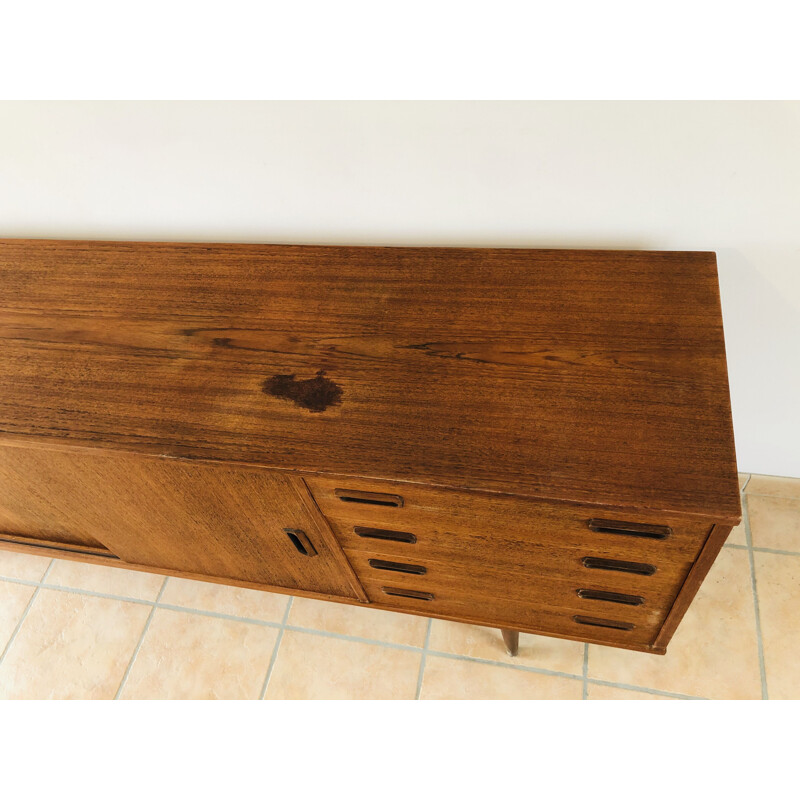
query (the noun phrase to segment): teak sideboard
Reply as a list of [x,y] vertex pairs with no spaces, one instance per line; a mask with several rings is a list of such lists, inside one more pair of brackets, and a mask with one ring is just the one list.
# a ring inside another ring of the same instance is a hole
[[501,628],[512,653],[519,630],[662,654],[741,511],[715,257],[711,252],[678,252],[192,244],[0,239],[0,547],[307,596]]

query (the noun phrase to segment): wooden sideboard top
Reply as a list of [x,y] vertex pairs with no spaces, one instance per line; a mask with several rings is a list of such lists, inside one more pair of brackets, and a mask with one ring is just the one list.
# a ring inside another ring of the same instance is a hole
[[363,476],[629,508],[705,515],[721,521],[739,521],[740,508],[715,254],[707,252],[679,252],[308,246],[16,240],[0,240],[0,439],[6,442],[105,447],[168,456],[244,462],[278,468]]

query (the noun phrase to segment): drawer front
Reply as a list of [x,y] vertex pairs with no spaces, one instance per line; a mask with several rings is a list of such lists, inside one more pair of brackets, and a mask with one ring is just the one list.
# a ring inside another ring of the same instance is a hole
[[384,552],[400,556],[412,550],[421,557],[444,561],[463,560],[488,560],[511,567],[536,561],[542,547],[551,547],[624,560],[656,563],[662,571],[673,568],[682,574],[695,560],[711,528],[709,523],[639,515],[624,517],[618,512],[601,512],[594,508],[556,504],[510,497],[460,493],[426,488],[408,484],[315,476],[305,479],[323,513],[328,519],[343,547],[353,550],[371,551],[378,547]]
[[[493,598],[477,597],[466,595],[459,591],[446,589],[428,591],[403,587],[394,582],[379,582],[364,581],[363,585],[371,602],[381,607],[400,611],[469,621],[487,626],[514,629],[528,629],[545,634],[550,633],[576,639],[587,639],[615,645],[645,646],[651,644],[661,624],[645,623],[615,609],[607,611],[594,608],[580,615],[567,609],[557,609],[546,606],[538,606]],[[603,625],[581,623],[580,619],[595,620]]]
[[[371,551],[344,549],[361,581],[372,579],[376,571],[384,573],[395,572],[401,577],[429,581],[439,576],[467,593],[485,596],[516,597],[520,600],[530,597],[538,597],[536,587],[553,584],[568,586],[571,593],[583,589],[595,589],[642,596],[659,605],[670,603],[685,580],[688,569],[669,565],[650,574],[626,571],[630,568],[651,568],[655,565],[644,562],[624,562],[617,559],[602,559],[600,567],[595,567],[592,561],[597,555],[583,556],[581,552],[545,547],[532,558],[512,566],[494,563],[491,559],[464,559],[444,561],[428,558],[420,553],[408,552],[402,556],[383,552],[377,548]],[[371,563],[386,562],[386,568],[378,568]],[[412,569],[420,570],[415,574]]]
[[672,602],[676,591],[647,585],[645,580],[618,581],[610,582],[587,571],[585,575],[568,578],[556,566],[552,570],[508,572],[488,565],[446,564],[424,560],[399,562],[355,551],[345,551],[364,586],[379,590],[385,586],[431,594],[438,599],[460,597],[478,604],[485,602],[508,603],[510,607],[547,610],[558,613],[581,614],[617,618],[640,625],[659,625]]

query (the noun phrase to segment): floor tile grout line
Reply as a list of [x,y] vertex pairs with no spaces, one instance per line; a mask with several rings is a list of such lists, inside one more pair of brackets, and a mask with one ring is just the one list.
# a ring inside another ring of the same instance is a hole
[[751,550],[754,552],[760,552],[779,555],[793,556],[794,557],[800,556],[800,551],[790,551],[771,548],[734,544],[733,543],[723,545],[726,547],[734,549]]
[[280,623],[248,617],[227,614],[196,608],[162,603],[156,600],[149,600],[128,596],[97,592],[90,590],[13,578],[0,576],[0,582],[6,582],[37,587],[67,593],[120,601],[143,605],[156,606],[163,609],[188,613],[196,615],[207,616],[269,627],[279,627]]
[[[740,504],[742,509],[744,509],[746,500],[745,495],[745,490],[752,476],[751,474],[747,474],[747,478],[744,484],[740,489]],[[749,549],[748,544],[740,545],[726,541],[723,545],[723,547],[727,547],[733,549]]]
[[382,646],[391,649],[395,649],[414,652],[418,653],[422,652],[422,648],[418,646],[408,645],[356,636],[349,634],[344,634],[331,631],[322,630],[287,624],[284,628],[289,631],[324,637],[337,639],[357,643]]
[[437,657],[479,663],[491,666],[496,666],[521,671],[557,677],[567,678],[577,680],[583,680],[583,675],[550,670],[543,668],[519,664],[514,664],[476,657],[450,653],[428,649],[427,655]]
[[30,586],[37,587],[42,586],[41,581],[36,581],[5,576],[0,575],[0,582],[14,583],[14,584]]
[[106,599],[122,601],[137,604],[152,606],[156,605],[155,601],[141,599],[133,597],[97,592],[85,589],[79,589],[53,584],[42,583],[41,586],[44,589],[66,593]]
[[792,556],[796,557],[800,555],[800,551],[789,551],[771,548],[753,546],[751,549],[755,552],[762,552],[772,554]]
[[276,640],[258,700],[264,700],[268,687],[277,659],[278,653],[287,624],[294,597],[290,596],[282,619]]
[[583,669],[582,673],[583,680],[582,697],[583,701],[588,699],[588,667],[589,647],[589,643],[584,643]]
[[51,559],[40,580],[30,598],[21,616],[0,656],[0,666],[3,663],[27,617],[29,612],[41,590],[44,580],[54,565],[55,559]]
[[760,609],[758,597],[756,573],[748,506],[746,501],[743,505],[743,519],[745,526],[745,535],[749,548],[748,552],[751,580],[751,587],[753,598],[756,628],[758,655],[761,681],[762,699],[768,700],[768,688],[764,655]]
[[708,698],[700,696],[695,696],[661,690],[629,684],[621,683],[599,679],[588,678],[587,682],[592,684],[640,692],[641,693],[669,697],[674,699],[697,700],[703,700]]
[[282,623],[246,617],[243,617],[205,610],[168,604],[158,603],[153,604],[160,609],[191,614],[197,616],[203,616],[212,618],[244,623],[263,627],[274,628],[280,628]]
[[793,476],[776,475],[772,474],[760,473],[744,473],[752,476],[756,476],[763,477],[784,479],[788,478],[792,480],[800,480],[800,479],[796,478]]
[[768,494],[761,492],[746,491],[745,494],[750,497],[762,497],[786,500],[792,501],[792,500],[796,501],[800,500],[800,495]]
[[158,607],[158,603],[165,590],[169,578],[165,577],[159,592],[154,603],[153,603],[138,641],[133,653],[121,680],[120,684],[114,697],[114,701],[120,699],[121,694],[127,682],[130,673],[141,648],[154,616],[155,612]]
[[415,696],[415,700],[419,700],[421,693],[426,662],[426,658],[428,651],[430,641],[433,619],[429,617],[425,636],[421,657]]

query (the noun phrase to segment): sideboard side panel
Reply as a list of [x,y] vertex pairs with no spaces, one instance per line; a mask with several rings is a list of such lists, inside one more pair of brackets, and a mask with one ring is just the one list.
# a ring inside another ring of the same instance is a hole
[[653,644],[654,651],[662,651],[666,648],[703,582],[732,529],[731,525],[715,525],[712,529],[699,556],[688,574],[682,587]]

